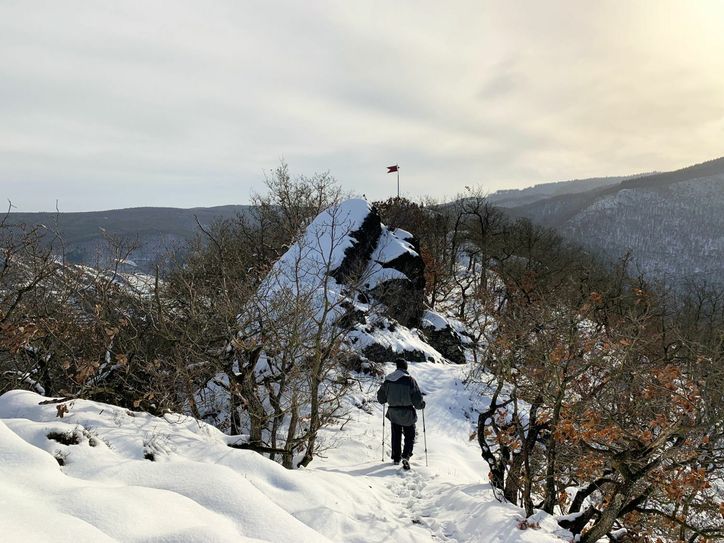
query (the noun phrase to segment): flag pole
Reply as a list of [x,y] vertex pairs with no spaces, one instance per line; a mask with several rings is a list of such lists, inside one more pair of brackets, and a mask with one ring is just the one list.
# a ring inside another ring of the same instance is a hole
[[395,172],[397,173],[397,199],[401,198],[400,197],[400,181],[399,166],[400,165],[396,164],[391,166],[387,166],[387,174]]
[[399,200],[400,196],[400,190],[399,171],[399,165],[397,165],[397,197]]

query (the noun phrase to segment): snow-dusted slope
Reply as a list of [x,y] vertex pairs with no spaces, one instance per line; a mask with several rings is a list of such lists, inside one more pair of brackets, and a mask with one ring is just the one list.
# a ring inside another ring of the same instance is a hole
[[635,274],[642,272],[650,279],[662,280],[674,287],[703,280],[712,285],[724,285],[724,158],[720,158],[671,172],[633,177],[611,186],[598,188],[584,192],[547,196],[523,205],[506,206],[514,217],[526,217],[536,223],[555,229],[565,237],[604,257],[617,260],[630,251],[632,258],[631,271]]
[[[427,394],[426,420],[430,467],[425,467],[424,442],[420,434],[411,472],[403,472],[389,462],[389,450],[381,463],[382,410],[372,399],[378,383],[370,379],[352,403],[349,422],[341,428],[325,432],[323,437],[330,450],[304,470],[289,471],[255,453],[226,446],[235,440],[207,425],[177,414],[159,418],[81,399],[66,404],[68,412],[58,419],[58,404],[38,405],[44,398],[30,392],[12,391],[0,397],[0,532],[4,541],[160,541],[387,542],[558,542],[554,519],[542,516],[540,529],[519,530],[520,509],[494,500],[476,442],[467,441],[473,429],[470,413],[476,406],[461,382],[463,366],[422,363],[412,365],[411,371]],[[64,445],[55,439],[78,443]],[[485,403],[480,395],[475,401]]]
[[[361,199],[353,199],[342,202],[339,206],[329,208],[318,215],[307,227],[302,237],[290,247],[275,264],[260,290],[265,291],[280,288],[289,288],[296,292],[319,288],[323,284],[323,277],[338,269],[342,264],[346,251],[355,245],[356,241],[350,234],[359,229],[370,212],[370,203]],[[335,280],[332,284],[337,287]]]
[[601,198],[580,212],[561,227],[561,232],[571,239],[584,241],[586,245],[614,259],[630,249],[637,265],[651,277],[670,280],[674,283],[701,278],[720,285],[724,280],[724,174],[715,176],[672,183],[663,189],[655,190],[649,187],[624,189]]

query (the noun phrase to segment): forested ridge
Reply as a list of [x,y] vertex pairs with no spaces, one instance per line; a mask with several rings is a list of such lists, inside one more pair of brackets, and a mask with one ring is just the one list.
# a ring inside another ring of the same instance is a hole
[[[675,171],[624,178],[605,178],[606,184],[589,182],[598,187],[555,195],[544,194],[534,199],[522,194],[516,199],[496,193],[491,198],[507,209],[512,216],[526,217],[538,224],[556,229],[563,237],[613,262],[630,253],[630,273],[644,273],[647,278],[672,288],[683,288],[688,283],[709,283],[721,285],[724,275],[724,159],[718,159]],[[562,192],[568,183],[560,183]]]

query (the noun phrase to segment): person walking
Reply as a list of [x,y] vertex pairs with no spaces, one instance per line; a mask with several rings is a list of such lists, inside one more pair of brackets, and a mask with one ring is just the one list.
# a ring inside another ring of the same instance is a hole
[[[401,460],[405,471],[410,469],[409,460],[413,454],[413,449],[416,432],[415,424],[417,420],[416,409],[424,409],[425,402],[416,380],[408,372],[408,363],[402,359],[396,359],[396,371],[387,376],[377,392],[377,399],[380,404],[388,404],[386,417],[391,423],[392,459],[394,464],[398,465]],[[404,450],[402,446],[402,438],[404,434]]]

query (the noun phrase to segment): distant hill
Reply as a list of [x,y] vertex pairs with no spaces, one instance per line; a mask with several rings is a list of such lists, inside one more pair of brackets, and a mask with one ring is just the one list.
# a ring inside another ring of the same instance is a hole
[[585,191],[574,190],[556,196],[540,198],[531,202],[524,199],[501,206],[512,216],[525,217],[536,223],[558,230],[563,236],[614,260],[630,250],[634,258],[635,271],[642,271],[651,278],[663,280],[671,284],[680,284],[685,281],[704,279],[724,286],[724,157],[711,161],[674,171],[627,178],[613,184],[604,184]]
[[157,259],[173,246],[187,241],[199,232],[197,222],[203,225],[208,225],[218,219],[232,218],[247,211],[250,207],[237,204],[217,207],[184,209],[156,207],[144,207],[91,212],[55,213],[10,213],[8,223],[13,224],[43,224],[57,230],[62,236],[66,258],[73,263],[93,265],[108,258],[104,236],[109,235],[129,240],[137,240],[140,246],[130,257],[139,271],[148,272],[152,271]]
[[[497,191],[489,199],[513,217],[525,217],[538,224],[555,229],[565,237],[611,259],[617,259],[630,250],[634,257],[634,266],[652,278],[679,284],[688,280],[701,279],[724,286],[724,157],[675,171],[631,176],[604,177],[543,184],[520,190]],[[191,239],[198,231],[197,221],[203,225],[249,212],[250,206],[230,205],[218,207],[185,209],[145,207],[82,213],[10,213],[10,223],[46,224],[57,228],[63,238],[66,258],[73,263],[94,265],[107,259],[103,237],[108,234],[139,242],[140,246],[131,256],[135,268],[144,272],[153,271],[156,260],[170,248]]]
[[584,192],[617,184],[632,176],[618,176],[614,177],[604,177],[545,183],[522,189],[509,189],[497,191],[489,196],[489,200],[498,207],[517,207],[535,202],[545,198],[568,194]]

